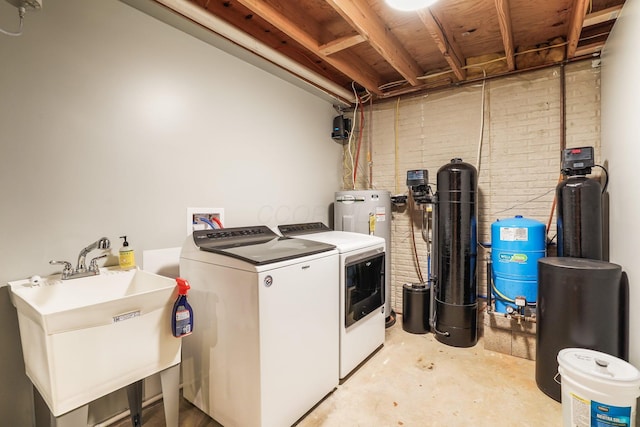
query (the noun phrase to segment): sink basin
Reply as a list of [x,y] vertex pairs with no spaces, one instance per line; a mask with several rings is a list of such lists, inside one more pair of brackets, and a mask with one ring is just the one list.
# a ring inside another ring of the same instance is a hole
[[40,280],[36,286],[29,280],[10,282],[11,300],[17,311],[25,365],[27,375],[45,400],[53,415],[57,417],[107,394],[175,365],[180,362],[181,340],[171,334],[171,310],[178,293],[175,280],[136,269],[127,271],[104,268],[99,275],[62,281],[58,274]]

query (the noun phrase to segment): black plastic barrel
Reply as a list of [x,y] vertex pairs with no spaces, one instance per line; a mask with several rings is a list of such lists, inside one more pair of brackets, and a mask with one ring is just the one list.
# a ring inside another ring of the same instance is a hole
[[457,158],[440,168],[437,174],[436,233],[436,257],[435,261],[436,283],[434,289],[434,332],[439,342],[458,347],[471,347],[477,343],[477,313],[478,309],[476,279],[477,238],[476,233],[476,169],[471,165],[466,163]]
[[430,286],[425,285],[403,284],[403,301],[402,326],[404,331],[416,334],[424,334],[429,332],[430,328],[429,322],[430,302]]
[[602,260],[603,248],[602,237],[603,233],[602,216],[602,189],[598,181],[582,176],[572,176],[556,186],[557,202],[557,210],[558,256],[585,258]]
[[537,320],[536,381],[539,389],[557,401],[561,401],[561,386],[554,378],[558,371],[557,355],[560,350],[573,347],[590,349],[609,354],[622,359],[626,358],[627,303],[621,280],[622,270],[620,266],[605,261],[566,257],[551,257],[538,260],[538,297]]

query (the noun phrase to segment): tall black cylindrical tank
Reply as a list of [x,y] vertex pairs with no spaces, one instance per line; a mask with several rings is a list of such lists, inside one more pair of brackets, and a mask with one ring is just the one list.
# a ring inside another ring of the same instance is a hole
[[621,281],[622,271],[621,266],[603,261],[580,258],[562,257],[549,257],[538,260],[538,302],[537,313],[536,382],[539,389],[557,401],[561,401],[561,385],[555,378],[558,370],[557,355],[561,349],[574,347],[591,349],[625,359],[626,342],[628,323],[626,312],[628,304]]
[[601,196],[602,190],[599,182],[584,176],[572,176],[558,184],[556,189],[557,197],[557,210],[558,256],[583,258],[603,260],[603,248],[602,237],[603,233],[602,218],[602,202]]
[[469,347],[477,344],[477,312],[476,263],[477,253],[476,220],[476,185],[477,173],[474,167],[457,158],[440,168],[437,174],[436,233],[436,256],[435,263],[436,283],[434,289],[434,331],[438,340],[446,344],[458,347]]

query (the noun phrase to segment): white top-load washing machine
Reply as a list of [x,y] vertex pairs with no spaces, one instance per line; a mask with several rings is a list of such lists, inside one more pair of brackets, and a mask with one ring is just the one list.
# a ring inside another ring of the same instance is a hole
[[337,271],[339,263],[338,252],[332,245],[312,241],[281,237],[265,226],[249,227],[196,231],[184,243],[180,259],[180,275],[189,281],[191,288],[188,297],[194,313],[194,332],[183,339],[182,367],[184,397],[225,427],[279,427],[292,425],[339,384],[339,343]]
[[340,346],[340,379],[343,379],[384,343],[385,335],[385,240],[380,237],[346,231],[333,231],[323,224],[318,222],[300,224],[282,225],[278,227],[282,235],[334,245],[339,251],[339,267]]

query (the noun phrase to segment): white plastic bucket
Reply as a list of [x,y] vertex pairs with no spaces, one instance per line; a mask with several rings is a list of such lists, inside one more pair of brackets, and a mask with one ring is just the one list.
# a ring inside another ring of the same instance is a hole
[[559,366],[558,371],[561,376],[561,396],[564,427],[635,427],[636,408],[638,397],[640,397],[640,371],[630,364],[613,356],[592,350],[577,348],[562,349],[558,354],[557,359]]

